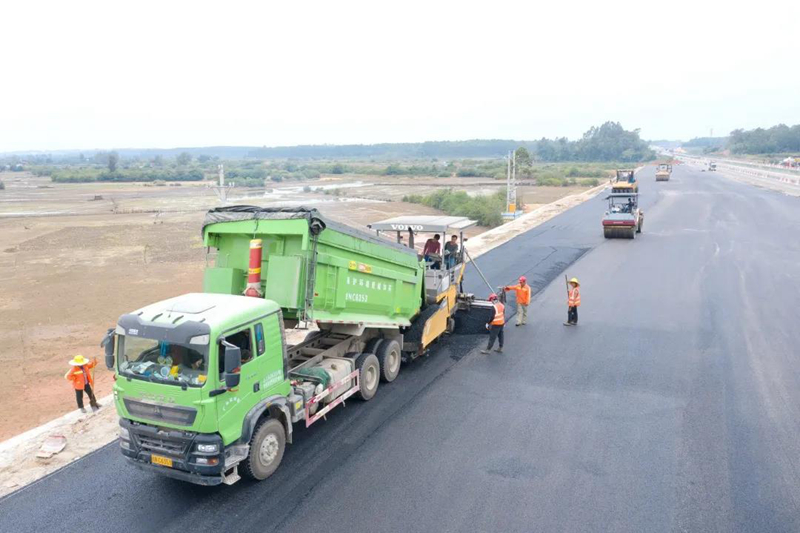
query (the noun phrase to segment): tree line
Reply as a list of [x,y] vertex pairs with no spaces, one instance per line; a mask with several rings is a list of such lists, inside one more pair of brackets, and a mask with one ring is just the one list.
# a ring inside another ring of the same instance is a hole
[[736,154],[771,154],[800,153],[800,125],[788,126],[783,123],[769,128],[757,128],[749,130],[737,129],[731,132],[729,136],[723,137],[698,137],[686,142],[681,143],[682,148],[701,150],[705,153],[710,153],[728,150]]
[[769,128],[757,128],[750,130],[737,129],[731,132],[728,142],[728,147],[733,153],[742,154],[796,153],[800,153],[800,125],[788,126],[783,123]]
[[578,161],[609,161],[636,162],[652,159],[655,155],[649,150],[648,143],[639,138],[639,130],[626,130],[617,122],[607,122],[599,126],[590,128],[580,139],[572,141],[564,137],[554,139],[542,138],[536,141],[522,141],[498,139],[455,141],[433,141],[417,143],[388,143],[365,145],[307,145],[276,147],[218,147],[144,150],[122,149],[111,152],[99,152],[88,156],[78,152],[67,152],[13,157],[21,157],[30,163],[47,164],[106,164],[114,157],[118,161],[151,161],[166,164],[165,159],[175,161],[182,166],[194,160],[202,164],[216,159],[243,160],[272,160],[291,159],[304,160],[359,159],[363,160],[378,159],[398,160],[419,159],[436,159],[501,158],[519,147],[525,147],[535,160],[543,162]]

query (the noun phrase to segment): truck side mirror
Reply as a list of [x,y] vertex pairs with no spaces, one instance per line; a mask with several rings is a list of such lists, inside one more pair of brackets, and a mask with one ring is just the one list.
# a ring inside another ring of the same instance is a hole
[[225,354],[224,358],[225,370],[224,376],[226,389],[232,389],[238,387],[240,380],[241,354],[241,350],[240,348],[225,342]]
[[115,328],[110,328],[107,332],[102,341],[100,345],[104,348],[105,354],[105,364],[109,370],[114,370],[114,346],[115,334],[114,336]]

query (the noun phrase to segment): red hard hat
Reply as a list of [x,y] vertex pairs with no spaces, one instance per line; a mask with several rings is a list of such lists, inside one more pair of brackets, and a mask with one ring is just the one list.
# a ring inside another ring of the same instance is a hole
[[489,295],[488,300],[491,301],[497,300],[497,295],[494,293],[493,293]]
[[527,281],[525,276],[520,276],[519,278],[519,282],[525,282]]

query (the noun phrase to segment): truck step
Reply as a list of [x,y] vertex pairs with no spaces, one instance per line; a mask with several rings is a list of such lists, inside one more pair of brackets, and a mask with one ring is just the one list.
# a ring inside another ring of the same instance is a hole
[[238,466],[234,466],[228,473],[223,473],[223,483],[227,485],[232,485],[241,479],[241,477],[238,473]]

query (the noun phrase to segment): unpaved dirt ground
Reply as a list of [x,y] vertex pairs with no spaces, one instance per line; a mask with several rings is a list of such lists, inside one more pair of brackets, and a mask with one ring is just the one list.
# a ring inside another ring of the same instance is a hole
[[[214,193],[201,184],[160,187],[137,184],[58,184],[23,173],[0,173],[7,189],[0,191],[0,359],[5,375],[5,386],[0,389],[0,442],[75,409],[74,393],[63,377],[75,353],[101,360],[95,372],[97,397],[110,394],[111,374],[104,368],[99,343],[106,329],[113,326],[119,315],[151,302],[199,289],[206,258],[199,231],[205,211],[220,204]],[[271,190],[233,189],[228,202],[261,205],[307,205],[317,207],[327,216],[357,227],[400,214],[436,214],[434,209],[398,201],[406,194],[426,194],[442,186],[484,193],[503,188],[500,182],[470,178],[431,178],[338,176],[307,183],[278,184]],[[587,189],[578,187],[520,187],[529,209]],[[473,228],[467,235],[480,234],[486,228]],[[315,192],[302,191],[306,185]]]

